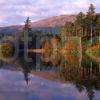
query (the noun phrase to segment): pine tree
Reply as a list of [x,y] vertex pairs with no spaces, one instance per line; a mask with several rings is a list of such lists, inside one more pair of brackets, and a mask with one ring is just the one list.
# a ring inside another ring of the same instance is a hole
[[93,4],[90,4],[87,14],[86,18],[88,23],[87,22],[87,26],[89,34],[92,34],[90,35],[91,37],[91,45],[93,41],[92,36],[93,38],[93,33],[94,29],[93,31],[94,27],[94,18],[95,12],[95,8]]
[[30,28],[30,21],[29,16],[25,22],[24,30],[29,30]]
[[100,15],[98,15],[98,17],[96,25],[97,34],[99,39],[99,44],[100,42]]
[[82,37],[84,32],[84,15],[81,11],[77,16],[75,23],[75,26],[77,27],[75,27],[77,31],[76,32],[78,33],[76,34]]

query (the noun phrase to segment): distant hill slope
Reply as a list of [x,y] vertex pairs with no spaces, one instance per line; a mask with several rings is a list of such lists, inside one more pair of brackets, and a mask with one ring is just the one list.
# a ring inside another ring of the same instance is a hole
[[0,33],[9,34],[15,33],[23,28],[21,27],[23,26],[17,25],[15,26],[10,26],[4,27],[0,27]]
[[44,19],[36,22],[34,22],[30,25],[33,27],[59,27],[63,26],[66,22],[73,22],[76,18],[76,16],[74,15],[63,15],[59,16],[55,16]]
[[[51,17],[41,20],[35,21],[37,22],[32,22],[31,25],[32,29],[35,30],[33,29],[44,31],[45,32],[52,31],[52,33],[53,33],[57,32],[58,28],[62,26],[67,22],[72,22],[76,19],[76,15],[61,15],[59,16],[55,16]],[[11,33],[11,34],[15,33],[23,28],[24,27],[20,25],[16,25],[16,26],[0,27],[0,33],[4,33],[7,34]]]

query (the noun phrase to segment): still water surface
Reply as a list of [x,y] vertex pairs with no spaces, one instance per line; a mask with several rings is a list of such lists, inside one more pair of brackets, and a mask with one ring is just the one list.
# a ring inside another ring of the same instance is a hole
[[[94,61],[88,57],[83,55],[81,60],[80,57],[75,57],[71,55],[63,56],[62,56],[59,54],[52,54],[54,55],[46,54],[41,55],[39,53],[37,57],[35,53],[32,58],[32,62],[28,62],[24,61],[21,57],[16,60],[16,61],[8,63],[1,61],[0,62],[0,100],[100,100],[100,63]],[[35,59],[37,58],[38,56],[38,60]]]

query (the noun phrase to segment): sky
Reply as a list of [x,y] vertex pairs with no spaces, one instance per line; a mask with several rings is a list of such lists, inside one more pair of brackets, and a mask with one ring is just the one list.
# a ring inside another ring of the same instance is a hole
[[26,19],[29,16],[31,20],[31,21],[35,21],[49,17],[54,16],[62,15],[67,14],[75,14],[81,12],[79,11],[86,12],[87,12],[87,10],[89,6],[91,3],[94,4],[95,8],[96,8],[96,12],[100,12],[100,0],[0,0],[0,26],[7,26],[12,25],[23,24],[23,23]]

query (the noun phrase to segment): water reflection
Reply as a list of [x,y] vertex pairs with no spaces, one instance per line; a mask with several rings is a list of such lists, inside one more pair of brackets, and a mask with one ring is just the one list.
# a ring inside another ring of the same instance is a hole
[[[93,61],[88,57],[85,55],[80,56],[68,55],[62,55],[57,53],[51,54],[46,53],[44,54],[38,54],[38,61],[36,55],[37,54],[31,54],[31,55],[33,62],[27,62],[21,57],[16,60],[17,61],[10,64],[5,63],[1,61],[0,62],[0,66],[1,70],[0,71],[0,75],[4,77],[1,78],[0,76],[0,80],[2,80],[0,84],[1,93],[2,95],[9,94],[6,92],[8,88],[11,93],[10,89],[7,84],[9,83],[14,88],[13,92],[16,89],[20,89],[17,91],[20,98],[15,99],[18,100],[16,99],[23,100],[31,100],[35,99],[36,100],[40,100],[41,97],[43,100],[46,99],[45,94],[47,95],[47,98],[53,98],[53,100],[67,100],[65,99],[72,100],[99,100],[100,96],[100,64]],[[24,96],[26,93],[28,97],[29,95],[29,98],[25,99],[24,97],[20,97],[21,96],[19,93],[22,91]],[[22,84],[24,81],[25,79],[26,84],[30,87],[27,88]],[[7,88],[4,93],[4,88],[1,88],[3,87]],[[40,95],[39,96],[38,92],[40,93],[41,90],[42,94]],[[16,98],[17,94],[13,93]],[[24,80],[23,80],[22,76],[24,77]],[[8,100],[6,99],[1,99],[3,100]],[[34,92],[33,94],[30,92]],[[21,90],[22,89],[23,89],[25,90]],[[13,74],[12,72],[13,70]],[[0,97],[1,98],[1,94]]]

